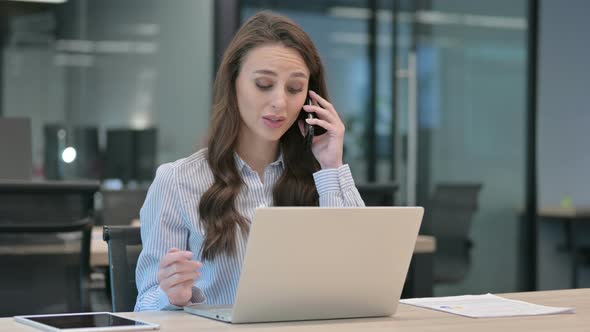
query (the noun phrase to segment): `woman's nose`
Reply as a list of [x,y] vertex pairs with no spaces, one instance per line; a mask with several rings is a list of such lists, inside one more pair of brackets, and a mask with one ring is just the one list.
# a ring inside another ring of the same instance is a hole
[[[277,111],[281,110],[285,108],[287,103],[286,100],[286,95],[284,91],[278,91],[273,95],[272,106],[273,110]],[[279,90],[281,89],[276,89]]]

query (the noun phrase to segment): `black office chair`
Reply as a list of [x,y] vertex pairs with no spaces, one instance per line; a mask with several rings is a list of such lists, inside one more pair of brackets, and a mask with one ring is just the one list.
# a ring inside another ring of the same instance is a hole
[[100,219],[101,225],[108,225],[127,226],[131,224],[134,219],[139,219],[140,210],[145,200],[147,193],[147,189],[132,189],[110,190],[103,190],[100,191],[102,198],[102,208],[100,211]]
[[61,224],[48,222],[37,223],[27,222],[9,222],[5,220],[0,223],[0,266],[4,267],[0,279],[0,291],[2,298],[0,305],[0,316],[10,316],[26,314],[41,314],[89,311],[89,297],[88,292],[90,247],[91,233],[93,223],[89,217],[75,222]]
[[378,183],[357,183],[356,186],[366,206],[395,206],[395,194],[398,189],[398,184],[394,182],[382,182]]
[[124,312],[133,311],[138,293],[135,280],[135,271],[138,258],[142,248],[140,227],[122,226],[103,226],[103,239],[108,243],[111,295],[113,312]]
[[482,184],[462,183],[437,184],[433,195],[426,207],[422,233],[432,235],[436,238],[437,247],[434,256],[434,283],[452,283],[461,281],[468,271],[470,265],[472,242],[469,236],[472,219],[478,208],[478,197]]
[[581,218],[577,220],[573,219],[565,222],[567,241],[564,249],[571,254],[572,258],[571,275],[571,287],[574,288],[584,287],[584,285],[580,286],[581,282],[585,278],[580,278],[580,272],[590,266],[590,247],[587,242],[583,240],[590,230],[588,227],[589,218]]
[[580,248],[578,254],[577,252],[574,258],[574,264],[572,269],[573,271],[571,272],[575,273],[573,286],[574,288],[578,288],[579,287],[578,272],[580,267],[588,267],[590,264],[590,247],[585,246]]

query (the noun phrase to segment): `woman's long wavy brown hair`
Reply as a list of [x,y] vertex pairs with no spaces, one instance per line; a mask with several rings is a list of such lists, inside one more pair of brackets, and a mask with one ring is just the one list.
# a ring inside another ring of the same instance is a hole
[[[234,152],[241,123],[238,107],[235,83],[241,69],[243,59],[253,49],[262,45],[279,44],[296,50],[302,57],[310,72],[309,88],[327,99],[328,95],[325,79],[324,68],[317,50],[311,39],[304,30],[290,19],[274,13],[265,11],[254,15],[240,28],[226,50],[216,76],[214,87],[214,102],[208,142],[208,162],[214,177],[214,183],[202,196],[199,203],[199,211],[205,238],[201,251],[202,259],[212,260],[220,254],[234,255],[236,251],[236,238],[239,229],[244,236],[249,232],[249,221],[236,210],[235,201],[243,183],[234,158]],[[274,206],[317,206],[319,200],[317,191],[313,178],[313,173],[321,168],[310,150],[306,148],[296,121],[280,139],[280,147],[282,151],[285,169],[275,186],[273,192]]]

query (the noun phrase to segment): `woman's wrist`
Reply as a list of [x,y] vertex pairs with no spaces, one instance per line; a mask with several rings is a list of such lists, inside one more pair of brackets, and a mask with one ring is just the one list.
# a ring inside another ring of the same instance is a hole
[[342,160],[338,161],[330,162],[324,164],[320,163],[320,166],[322,170],[329,169],[336,169],[340,168],[343,164]]

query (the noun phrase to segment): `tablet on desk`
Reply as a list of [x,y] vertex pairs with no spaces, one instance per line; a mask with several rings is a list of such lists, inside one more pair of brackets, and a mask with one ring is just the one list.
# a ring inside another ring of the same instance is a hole
[[154,330],[158,329],[160,325],[134,319],[127,318],[107,312],[93,312],[89,313],[57,314],[17,316],[13,317],[18,322],[41,329],[45,331],[71,332],[91,332],[114,331],[123,331]]

